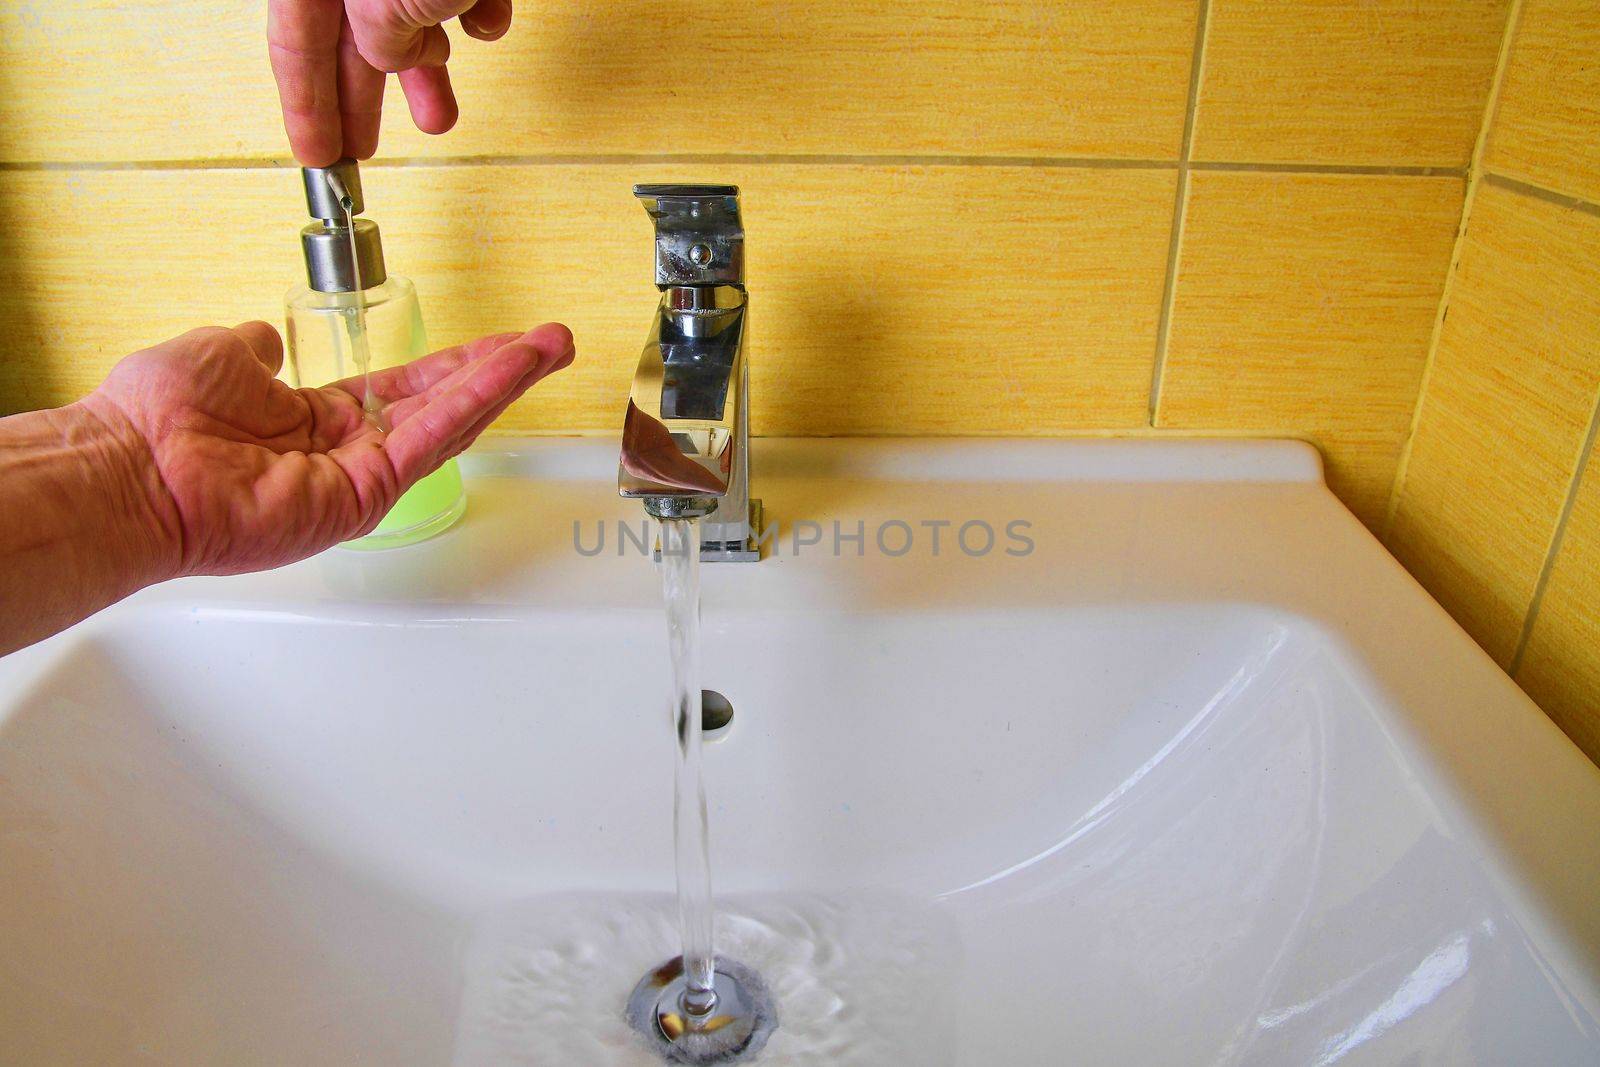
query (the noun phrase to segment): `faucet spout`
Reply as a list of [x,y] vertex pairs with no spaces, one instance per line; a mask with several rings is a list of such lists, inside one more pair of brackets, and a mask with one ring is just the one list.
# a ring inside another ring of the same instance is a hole
[[751,502],[748,485],[748,378],[744,353],[748,296],[743,284],[743,234],[735,186],[638,186],[634,187],[656,224],[656,281],[662,295],[633,379],[623,427],[618,483],[621,496],[641,499],[647,512],[658,518],[701,518],[702,559],[758,559],[759,502]]

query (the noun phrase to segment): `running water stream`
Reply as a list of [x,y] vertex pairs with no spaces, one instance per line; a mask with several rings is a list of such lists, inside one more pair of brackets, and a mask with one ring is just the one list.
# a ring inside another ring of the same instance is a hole
[[702,690],[700,686],[700,549],[698,524],[689,518],[661,520],[661,575],[667,621],[672,683],[671,716],[676,739],[674,817],[675,866],[681,955],[649,971],[636,985],[625,1012],[630,1024],[666,1059],[691,1064],[719,1063],[758,1053],[778,1023],[771,995],[761,976],[737,960],[719,958],[714,954],[707,811],[702,771]]
[[674,828],[678,912],[683,941],[684,1010],[692,1016],[705,1016],[715,1008],[713,925],[707,811],[702,764],[702,695],[699,658],[700,624],[699,546],[698,525],[692,520],[664,520],[661,525],[661,572],[671,664],[673,726],[677,742],[675,770]]

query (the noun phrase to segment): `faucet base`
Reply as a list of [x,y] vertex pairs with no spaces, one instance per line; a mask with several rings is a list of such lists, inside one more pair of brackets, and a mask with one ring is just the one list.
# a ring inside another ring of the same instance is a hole
[[[743,540],[725,541],[717,537],[719,524],[701,523],[702,538],[700,548],[700,562],[756,562],[760,560],[764,528],[764,514],[761,500],[757,498],[749,500],[748,511],[748,534]],[[659,562],[661,558],[661,545],[658,537],[652,557]]]
[[718,498],[710,496],[698,497],[672,496],[644,496],[643,500],[646,513],[658,520],[685,519],[702,519],[714,513],[718,505]]

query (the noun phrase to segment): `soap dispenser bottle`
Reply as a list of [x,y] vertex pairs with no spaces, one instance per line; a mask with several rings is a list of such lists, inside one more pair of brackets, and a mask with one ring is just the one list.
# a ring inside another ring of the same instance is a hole
[[[429,352],[415,287],[408,279],[387,274],[377,224],[359,216],[364,209],[358,164],[350,158],[326,168],[305,168],[302,173],[308,210],[313,219],[300,233],[309,283],[291,290],[287,298],[287,358],[283,376],[293,387],[310,387],[403,364]],[[465,511],[465,495],[457,462],[453,458],[407,491],[372,532],[345,544],[349,548],[374,549],[413,544],[449,529]],[[375,404],[367,397],[368,418],[378,418]]]

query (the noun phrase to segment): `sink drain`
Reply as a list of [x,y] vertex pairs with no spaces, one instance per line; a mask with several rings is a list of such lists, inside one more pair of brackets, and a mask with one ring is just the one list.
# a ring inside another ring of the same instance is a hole
[[717,957],[713,975],[716,998],[714,1006],[699,1019],[685,1011],[682,1000],[685,987],[682,956],[678,956],[643,977],[630,995],[626,1010],[627,1021],[661,1057],[669,1062],[696,1065],[720,1064],[757,1057],[778,1025],[777,1010],[771,993],[758,974],[738,961]]
[[725,696],[713,690],[702,690],[702,736],[705,741],[715,741],[725,735],[731,727],[734,711],[732,704]]

